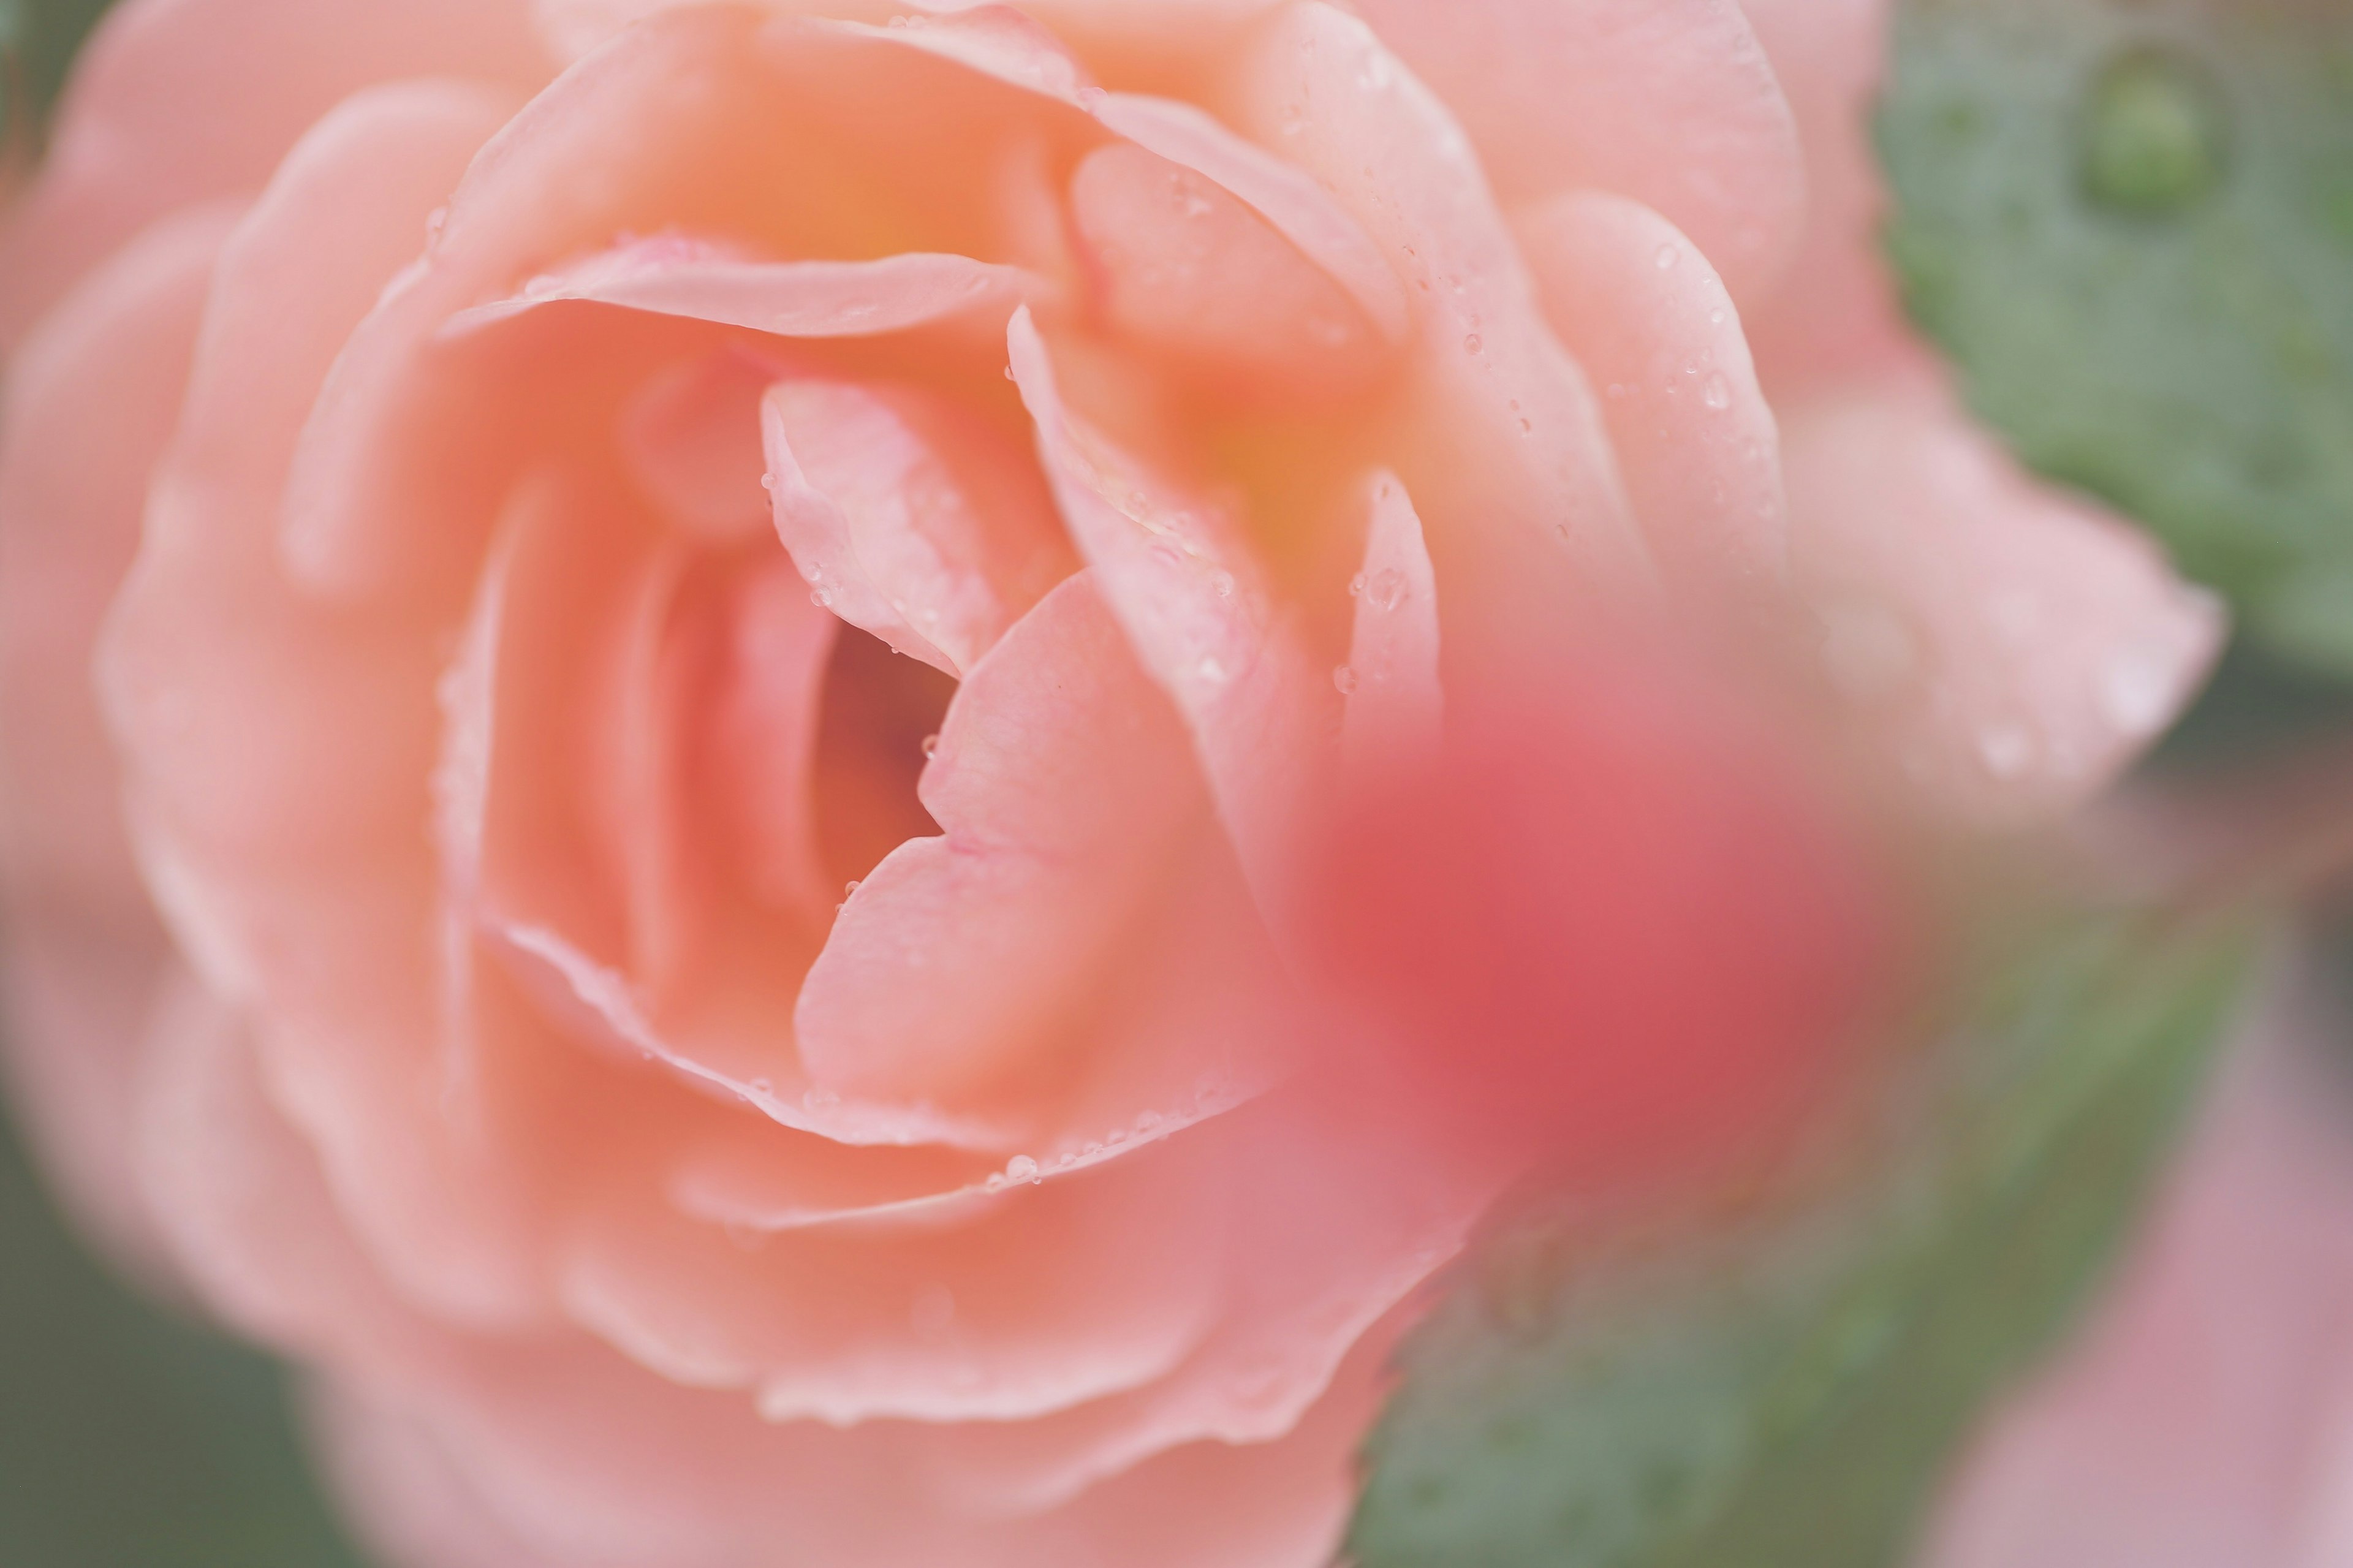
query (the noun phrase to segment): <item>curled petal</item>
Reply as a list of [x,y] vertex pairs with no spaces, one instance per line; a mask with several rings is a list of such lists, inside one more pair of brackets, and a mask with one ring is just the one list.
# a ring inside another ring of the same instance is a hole
[[1722,604],[1780,584],[1786,573],[1787,525],[1774,418],[1760,390],[1732,300],[1715,270],[1686,237],[1656,213],[1618,196],[1583,192],[1551,197],[1516,212],[1514,224],[1553,324],[1590,376],[1607,387],[1603,410],[1633,505],[1653,552],[1676,587],[1704,604]]

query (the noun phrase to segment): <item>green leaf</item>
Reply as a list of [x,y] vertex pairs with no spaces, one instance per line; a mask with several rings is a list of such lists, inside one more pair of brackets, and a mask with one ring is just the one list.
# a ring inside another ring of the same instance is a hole
[[1970,404],[2041,473],[2090,491],[2155,529],[2189,573],[2226,594],[2253,635],[2306,666],[2353,677],[2353,6],[2343,0],[1906,0],[1898,16],[1892,75],[1878,117],[1878,140],[1895,202],[1887,238],[1914,316],[1955,361]]
[[285,1373],[267,1358],[135,1296],[81,1252],[53,1213],[0,1114],[0,1563],[10,1568],[358,1568],[361,1560],[315,1491],[289,1416]]
[[1366,1481],[1347,1548],[1360,1568],[1883,1568],[1900,1563],[1950,1455],[1982,1406],[2048,1346],[2116,1247],[2251,970],[2257,929],[2241,917],[2173,923],[2145,916],[2075,915],[2015,936],[1965,991],[1970,999],[1892,1098],[1877,1152],[1803,1199],[1725,1199],[1710,1212],[1637,1222],[1556,1197],[1535,1200],[1492,1227],[1401,1356],[1403,1382],[1366,1448]]
[[11,144],[32,135],[56,99],[78,49],[108,7],[111,0],[0,0],[0,131],[6,132]]

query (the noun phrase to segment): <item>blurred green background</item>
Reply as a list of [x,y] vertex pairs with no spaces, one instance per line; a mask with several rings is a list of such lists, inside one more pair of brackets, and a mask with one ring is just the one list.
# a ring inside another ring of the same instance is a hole
[[[359,1568],[362,1559],[343,1537],[308,1470],[291,1414],[290,1377],[273,1362],[131,1291],[83,1249],[56,1213],[7,1115],[0,1113],[0,1568]],[[80,40],[105,7],[105,0],[0,0],[0,121],[20,152],[27,148]]]

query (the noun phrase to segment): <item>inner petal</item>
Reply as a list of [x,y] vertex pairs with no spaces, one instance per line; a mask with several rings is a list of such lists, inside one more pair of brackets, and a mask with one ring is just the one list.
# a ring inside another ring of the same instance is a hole
[[1103,316],[1116,331],[1180,359],[1222,394],[1287,397],[1306,394],[1340,397],[1361,390],[1387,352],[1383,336],[1345,289],[1234,195],[1206,177],[1130,142],[1100,147],[1081,163],[1071,184],[1071,216],[1096,276]]

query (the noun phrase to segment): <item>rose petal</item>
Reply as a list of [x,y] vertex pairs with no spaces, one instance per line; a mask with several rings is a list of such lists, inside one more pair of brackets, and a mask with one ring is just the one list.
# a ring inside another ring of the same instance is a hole
[[259,189],[296,139],[339,101],[371,84],[432,75],[468,77],[526,93],[544,82],[554,64],[534,39],[522,0],[353,0],[326,8],[308,0],[150,0],[115,8],[80,56],[41,181],[0,234],[0,345],[10,343],[79,273],[173,208]]
[[1778,279],[1796,245],[1805,212],[1805,177],[1789,106],[1735,0],[1489,0],[1469,6],[1448,0],[1357,0],[1356,8],[1381,37],[1459,114],[1500,195],[1511,203],[1578,188],[1617,193],[1656,209],[1694,239],[1745,303]]
[[961,1097],[1065,1042],[1088,976],[1116,953],[1203,803],[1177,719],[1136,667],[1090,574],[1052,592],[975,670],[952,706],[920,793],[947,835],[902,844],[856,890],[807,980],[795,1014],[803,1060],[818,1083],[863,1098]]
[[1902,764],[1935,795],[1968,815],[2000,824],[2051,816],[2094,795],[2154,738],[2198,687],[2221,643],[2225,619],[2215,600],[2175,578],[2152,543],[2124,523],[2028,479],[2001,451],[1935,396],[1880,393],[1876,397],[1821,400],[1783,412],[1783,448],[1790,496],[1792,574],[1822,624],[1822,657],[1832,683],[1885,726]]
[[1367,490],[1368,524],[1363,569],[1350,585],[1356,600],[1353,637],[1343,684],[1347,694],[1342,742],[1349,773],[1359,778],[1367,769],[1428,755],[1440,740],[1443,717],[1437,589],[1419,518],[1401,481],[1383,472],[1373,477]]
[[1149,676],[1174,699],[1189,729],[1207,779],[1263,912],[1279,931],[1285,926],[1282,868],[1320,781],[1330,769],[1332,686],[1314,674],[1290,629],[1278,621],[1257,564],[1231,522],[1211,505],[1182,493],[1077,424],[1060,403],[1050,360],[1025,308],[1013,318],[1009,337],[1012,373],[1036,423],[1040,458],[1073,537]]
[[1787,523],[1773,416],[1759,388],[1731,299],[1704,257],[1659,214],[1620,197],[1586,191],[1556,196],[1518,210],[1514,222],[1555,329],[1589,374],[1608,388],[1603,410],[1635,510],[1653,552],[1676,587],[1717,609],[1781,583],[1786,573]]
[[780,382],[767,390],[761,411],[777,531],[826,608],[954,677],[965,674],[1011,625],[1076,565],[1049,498],[1019,448],[946,398],[913,385],[861,385],[808,378]]
[[457,312],[439,329],[442,338],[460,337],[526,312],[567,301],[584,301],[697,320],[789,337],[860,336],[896,331],[965,314],[1003,314],[1022,299],[1044,296],[1047,284],[1018,268],[983,263],[964,256],[905,252],[871,261],[756,261],[731,258],[716,247],[678,237],[634,242],[533,277],[519,295]]
[[1239,130],[1314,175],[1381,247],[1394,269],[1412,281],[1416,339],[1408,404],[1388,433],[1396,468],[1413,491],[1442,584],[1478,610],[1451,620],[1450,659],[1488,647],[1520,648],[1577,605],[1642,594],[1651,569],[1625,502],[1597,405],[1582,377],[1546,327],[1513,239],[1494,207],[1476,157],[1446,107],[1401,68],[1365,24],[1318,0],[1301,0],[1267,26],[1229,68],[1223,90]]

